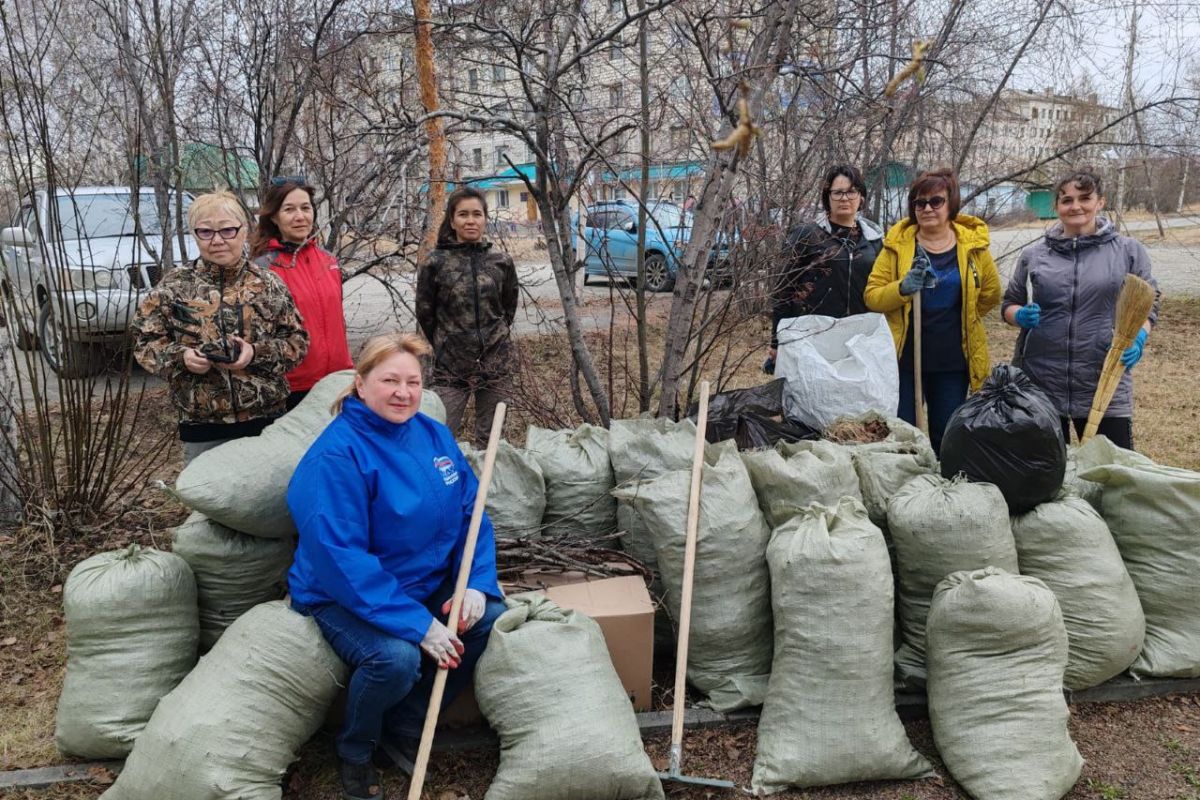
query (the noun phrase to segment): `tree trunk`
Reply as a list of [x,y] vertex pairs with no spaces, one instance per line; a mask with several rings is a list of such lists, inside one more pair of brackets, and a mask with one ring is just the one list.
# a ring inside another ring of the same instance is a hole
[[[649,198],[650,136],[648,38],[646,21],[643,17],[639,24],[640,137],[641,168],[637,238],[637,284],[636,289],[638,366],[639,370],[638,394],[639,412],[649,411],[651,398],[648,349],[647,310],[645,260],[645,243],[647,218],[646,205]],[[644,10],[644,0],[638,0],[638,11]]]
[[[423,235],[417,255],[418,265],[433,250],[444,211],[446,162],[446,146],[442,118],[433,115],[424,123],[429,144],[428,225]],[[430,115],[439,109],[438,87],[431,28],[431,5],[429,0],[413,0],[413,9],[416,20],[415,35],[415,62],[418,75],[421,100],[426,113]]]
[[[691,234],[679,267],[665,338],[665,352],[661,369],[662,387],[657,416],[676,418],[681,399],[678,395],[686,353],[690,343],[689,332],[721,213],[728,203],[740,158],[734,150],[727,156],[714,150],[709,159],[704,187],[696,208]],[[764,15],[765,27],[750,50],[745,80],[749,87],[748,100],[751,116],[757,118],[762,107],[764,96],[777,76],[798,10],[799,0],[774,0]]]

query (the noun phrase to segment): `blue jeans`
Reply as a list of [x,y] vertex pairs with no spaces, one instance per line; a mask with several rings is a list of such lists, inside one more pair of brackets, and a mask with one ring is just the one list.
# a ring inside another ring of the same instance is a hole
[[[923,391],[927,413],[931,443],[935,453],[940,454],[940,446],[947,423],[954,412],[965,401],[970,385],[969,373],[965,371],[945,372],[927,372],[923,373]],[[913,372],[902,368],[900,372],[898,417],[911,424],[916,424],[915,401],[915,384]]]
[[[420,737],[437,669],[432,660],[421,651],[419,645],[396,637],[362,620],[336,603],[312,607],[295,605],[294,609],[314,619],[333,650],[352,669],[345,720],[336,740],[337,755],[346,762],[361,764],[369,761],[380,738]],[[465,649],[460,666],[449,671],[442,704],[443,711],[471,680],[474,667],[485,648],[493,623],[507,608],[502,601],[488,597],[483,617],[460,637]],[[447,583],[438,589],[425,606],[441,620],[441,607],[453,592],[453,584]]]

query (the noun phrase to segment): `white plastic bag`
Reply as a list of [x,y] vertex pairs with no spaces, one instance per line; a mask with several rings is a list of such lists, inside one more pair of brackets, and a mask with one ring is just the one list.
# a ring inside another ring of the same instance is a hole
[[788,379],[784,394],[784,406],[787,416],[818,430],[824,430],[840,416],[853,416],[874,410],[892,417],[897,413],[899,398],[899,372],[894,341],[884,315],[868,313],[839,319],[820,315],[808,315],[780,321],[777,331],[779,343],[775,375]]

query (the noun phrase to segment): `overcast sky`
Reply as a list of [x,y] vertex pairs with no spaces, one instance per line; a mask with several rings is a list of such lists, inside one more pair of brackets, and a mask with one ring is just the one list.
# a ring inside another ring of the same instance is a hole
[[[1051,85],[1060,90],[1070,86],[1069,74],[1077,78],[1087,73],[1103,99],[1115,105],[1119,104],[1122,88],[1132,2],[1103,0],[1065,1],[1075,13],[1072,17],[1080,38],[1089,44],[1081,49],[1064,47],[1059,36],[1047,37],[1030,60],[1028,67],[1016,76],[1016,87],[1040,90]],[[1167,0],[1163,3],[1141,0],[1137,5],[1141,11],[1138,26],[1138,44],[1135,55],[1135,89],[1141,101],[1179,93],[1179,87],[1185,86],[1190,70],[1200,73],[1200,0]],[[1003,0],[987,0],[1000,5]]]

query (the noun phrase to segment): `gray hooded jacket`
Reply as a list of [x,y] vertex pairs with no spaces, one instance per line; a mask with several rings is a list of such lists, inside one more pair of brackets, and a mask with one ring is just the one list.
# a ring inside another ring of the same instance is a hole
[[[1144,246],[1134,239],[1118,234],[1112,222],[1100,217],[1096,234],[1071,238],[1064,235],[1061,223],[1054,223],[1042,241],[1023,250],[1002,301],[1005,313],[1010,306],[1024,306],[1028,301],[1028,281],[1032,282],[1033,300],[1041,306],[1040,326],[1020,333],[1013,359],[1046,393],[1061,415],[1086,419],[1112,337],[1117,299],[1126,275],[1132,273],[1158,287],[1151,274],[1150,256]],[[1126,371],[1107,411],[1107,417],[1132,417],[1133,407],[1131,371]],[[1160,302],[1157,298],[1149,318],[1152,324],[1156,321]]]

